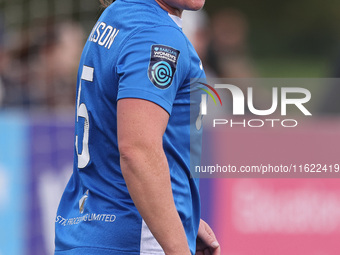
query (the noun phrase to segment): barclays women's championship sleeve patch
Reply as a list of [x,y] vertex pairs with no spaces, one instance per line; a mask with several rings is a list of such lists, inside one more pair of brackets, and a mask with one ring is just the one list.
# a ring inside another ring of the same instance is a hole
[[150,60],[148,70],[148,76],[150,80],[157,88],[164,89],[168,88],[172,83],[174,75],[176,71],[177,63],[180,52],[177,50],[168,46],[162,45],[152,45],[151,49]]

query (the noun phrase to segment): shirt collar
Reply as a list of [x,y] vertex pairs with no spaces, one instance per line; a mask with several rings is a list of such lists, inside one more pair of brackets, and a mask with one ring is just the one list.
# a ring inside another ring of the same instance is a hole
[[169,13],[168,14],[175,23],[181,28],[182,28],[182,19],[179,17],[175,15],[173,15]]

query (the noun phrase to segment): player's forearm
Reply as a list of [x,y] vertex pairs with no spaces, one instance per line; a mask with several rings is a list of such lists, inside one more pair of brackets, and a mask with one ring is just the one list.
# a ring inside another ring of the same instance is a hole
[[164,153],[162,147],[158,148],[155,146],[144,147],[140,145],[135,147],[126,147],[120,149],[121,157],[121,168],[131,196],[137,208],[153,234],[162,247],[164,251],[167,255],[183,255],[190,254],[184,229],[174,203],[171,186],[170,176],[167,161]]

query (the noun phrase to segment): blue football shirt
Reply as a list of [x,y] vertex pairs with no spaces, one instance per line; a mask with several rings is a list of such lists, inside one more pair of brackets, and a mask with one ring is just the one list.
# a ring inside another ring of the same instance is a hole
[[[170,15],[153,0],[117,0],[105,10],[94,27],[85,45],[79,67],[78,76],[75,129],[74,171],[64,192],[57,212],[55,228],[56,234],[56,255],[71,254],[121,254],[164,254],[161,248],[138,212],[128,192],[120,167],[120,159],[117,142],[117,101],[124,98],[136,98],[148,100],[157,104],[170,114],[169,121],[163,139],[163,146],[168,161],[175,204],[183,224],[192,254],[195,253],[196,238],[200,219],[200,209],[198,179],[190,178],[190,126],[196,119],[190,120],[190,78],[204,78],[205,76],[199,57],[179,26],[180,19]],[[195,129],[193,136],[200,141],[201,131]]]

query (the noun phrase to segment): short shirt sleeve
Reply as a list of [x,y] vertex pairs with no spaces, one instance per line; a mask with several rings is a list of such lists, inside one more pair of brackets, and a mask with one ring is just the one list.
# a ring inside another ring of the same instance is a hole
[[178,90],[185,80],[189,70],[189,56],[187,43],[181,31],[171,26],[161,26],[154,28],[148,28],[133,35],[127,40],[120,53],[117,64],[116,71],[119,80],[117,100],[125,98],[137,98],[147,100],[155,103],[162,107],[171,115],[172,106]]

